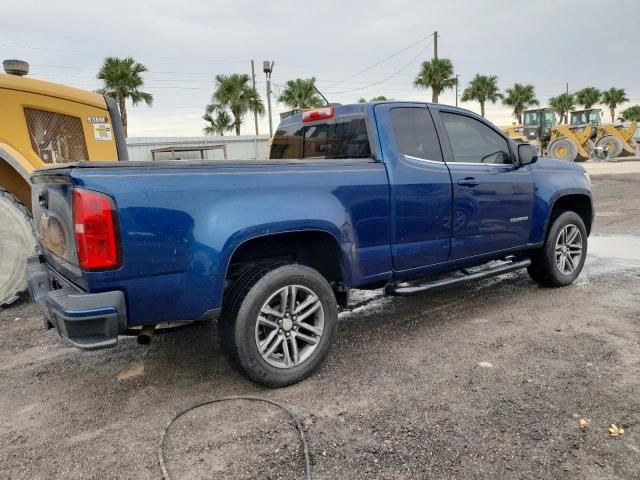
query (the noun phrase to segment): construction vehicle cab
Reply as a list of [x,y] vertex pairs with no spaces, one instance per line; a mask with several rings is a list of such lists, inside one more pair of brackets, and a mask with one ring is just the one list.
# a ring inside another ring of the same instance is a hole
[[539,109],[534,109],[523,111],[523,124],[525,141],[533,142],[538,141],[544,142],[549,140],[551,136],[551,130],[556,124],[556,116],[554,111],[549,108],[543,108]]
[[7,75],[0,74],[0,297],[0,308],[14,301],[26,287],[26,258],[34,253],[36,247],[31,220],[31,185],[29,177],[34,170],[55,164],[67,163],[83,160],[100,161],[127,160],[126,145],[116,102],[99,94],[26,77],[29,65],[25,62],[11,60],[3,62]]
[[570,127],[583,127],[588,124],[591,124],[593,128],[592,132],[595,134],[598,128],[602,123],[603,113],[601,109],[592,109],[578,110],[570,112]]

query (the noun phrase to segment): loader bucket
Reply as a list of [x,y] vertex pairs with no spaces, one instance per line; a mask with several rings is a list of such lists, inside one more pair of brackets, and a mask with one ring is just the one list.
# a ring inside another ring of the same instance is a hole
[[549,148],[549,153],[552,157],[565,160],[582,162],[588,160],[590,156],[590,139],[593,126],[589,123],[582,128],[571,127],[567,125],[558,125],[553,129]]

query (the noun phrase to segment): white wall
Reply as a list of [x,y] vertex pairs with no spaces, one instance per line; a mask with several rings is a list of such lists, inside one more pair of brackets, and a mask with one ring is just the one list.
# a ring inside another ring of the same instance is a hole
[[[151,150],[171,146],[196,146],[218,144],[227,144],[227,156],[229,160],[250,159],[266,159],[266,146],[269,136],[265,135],[258,136],[233,136],[215,137],[211,136],[193,137],[127,137],[127,144],[130,161],[151,161]],[[205,151],[205,158],[211,160],[223,160],[223,154],[222,150]],[[176,152],[180,159],[200,159],[200,152]],[[156,153],[156,160],[171,160],[171,153]]]

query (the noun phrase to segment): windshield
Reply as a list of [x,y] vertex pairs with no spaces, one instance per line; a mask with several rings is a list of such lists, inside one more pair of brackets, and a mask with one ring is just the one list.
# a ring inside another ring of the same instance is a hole
[[572,112],[570,122],[572,126],[581,125],[583,125],[589,122],[588,116],[589,118],[589,116],[588,112]]
[[535,126],[540,125],[540,112],[538,111],[533,111],[529,112],[525,112],[524,115],[524,126]]
[[555,113],[551,111],[547,111],[544,115],[544,121],[545,127],[551,127],[555,125]]
[[588,111],[571,112],[571,116],[570,123],[573,126],[586,125],[587,123],[591,123],[595,125],[600,125],[600,110],[590,110]]

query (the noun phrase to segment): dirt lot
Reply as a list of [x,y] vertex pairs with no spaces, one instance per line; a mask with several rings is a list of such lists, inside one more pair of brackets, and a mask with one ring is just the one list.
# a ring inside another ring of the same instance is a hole
[[[300,384],[275,391],[264,390],[243,379],[228,366],[215,343],[215,326],[209,322],[156,338],[150,347],[139,346],[134,339],[123,339],[115,350],[84,352],[65,346],[53,331],[44,331],[38,309],[26,300],[0,313],[0,479],[106,478],[157,479],[162,477],[156,454],[161,433],[173,413],[194,403],[221,396],[248,394],[266,396],[289,405],[305,423],[315,479],[410,478],[449,479],[640,478],[640,226],[640,173],[593,176],[598,213],[592,254],[577,285],[558,290],[540,289],[522,272],[441,294],[409,299],[374,298],[367,306],[343,313],[333,354],[317,374]],[[287,479],[303,477],[303,457],[292,422],[276,409],[258,404],[240,402],[207,406],[176,421],[169,434],[166,454],[174,479],[235,478]],[[624,426],[625,434],[614,439],[607,430],[612,423]],[[579,427],[581,417],[589,422],[585,431]]]

